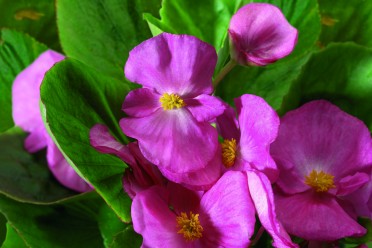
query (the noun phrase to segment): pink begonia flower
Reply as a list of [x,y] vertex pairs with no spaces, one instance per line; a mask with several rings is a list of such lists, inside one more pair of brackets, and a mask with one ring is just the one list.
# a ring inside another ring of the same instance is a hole
[[[358,214],[354,208],[348,197],[361,188],[370,181],[370,172],[372,164],[372,140],[369,130],[362,121],[344,112],[328,101],[319,100],[310,102],[295,110],[287,113],[282,119],[277,140],[271,145],[271,153],[280,170],[275,199],[277,214],[287,231],[292,234],[308,240],[323,241],[331,241],[350,236],[363,236],[367,231],[355,220]],[[363,203],[363,199],[358,200],[358,196],[353,195],[353,199]]]
[[248,247],[251,237],[254,232],[255,218],[255,210],[251,200],[247,191],[247,180],[245,174],[241,172],[228,172],[223,175],[211,189],[204,194],[186,189],[179,185],[175,184],[168,184],[167,188],[164,187],[154,186],[144,191],[139,192],[133,200],[131,212],[134,230],[143,236],[143,242],[142,247],[244,247]]
[[236,114],[233,108],[227,106],[223,115],[219,116],[216,120],[219,131],[224,139],[222,146],[222,156],[225,167],[229,170],[239,170],[247,173],[249,195],[251,196],[262,225],[274,239],[273,247],[298,247],[291,240],[289,236],[276,218],[273,192],[270,180],[275,181],[278,175],[277,167],[269,152],[269,146],[274,141],[277,136],[279,125],[279,118],[275,111],[259,96],[245,94],[235,100],[238,116],[238,120],[235,119]]
[[120,120],[120,125],[124,133],[128,136],[137,139],[141,151],[146,159],[158,166],[162,173],[171,180],[180,183],[194,185],[192,178],[196,178],[196,183],[201,189],[206,186],[201,184],[202,179],[208,180],[205,184],[212,185],[221,176],[220,164],[215,162],[219,148],[217,131],[208,122],[224,112],[224,106],[221,100],[210,95],[213,91],[212,82],[212,77],[217,58],[215,50],[212,46],[192,36],[163,33],[143,42],[131,51],[125,67],[125,76],[131,81],[141,84],[143,88],[131,91],[127,96],[123,104],[123,111],[129,116]]
[[29,66],[19,74],[13,82],[12,93],[12,113],[15,124],[20,127],[25,131],[30,133],[25,142],[25,148],[28,152],[33,153],[47,147],[47,160],[50,170],[59,182],[66,187],[79,192],[86,192],[92,189],[73,169],[64,158],[62,154],[52,140],[47,131],[42,120],[39,103],[40,99],[40,86],[46,72],[56,63],[64,59],[64,56],[49,49],[43,53]]
[[145,159],[140,151],[137,143],[135,142],[124,145],[117,141],[110,133],[107,127],[101,124],[96,124],[90,131],[90,144],[98,151],[109,154],[113,154],[117,156],[130,166],[131,169],[126,169],[123,178],[123,187],[127,194],[133,199],[137,193],[154,185],[166,186],[167,181],[161,174],[158,168]]
[[297,37],[298,33],[296,29],[290,25],[279,8],[273,5],[265,3],[250,3],[239,9],[233,16],[230,22],[228,31],[229,33],[232,59],[243,65],[252,65],[263,66],[274,62],[290,54],[297,42]]

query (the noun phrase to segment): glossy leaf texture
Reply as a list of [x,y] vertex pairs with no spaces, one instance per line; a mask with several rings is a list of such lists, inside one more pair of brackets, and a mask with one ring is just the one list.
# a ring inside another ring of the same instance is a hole
[[6,216],[9,225],[14,228],[9,235],[12,241],[7,240],[4,242],[18,242],[16,234],[23,240],[28,247],[43,247],[47,248],[52,247],[104,247],[102,238],[100,234],[97,222],[97,213],[100,206],[104,203],[95,192],[83,194],[73,198],[50,205],[38,205],[26,203],[21,203],[13,200],[3,195],[0,195],[0,212]]
[[37,40],[45,44],[50,48],[57,51],[61,50],[59,42],[56,23],[55,2],[50,0],[30,0],[16,1],[0,0],[0,28],[11,28],[28,34]]
[[120,79],[124,80],[123,72],[123,68],[128,56],[130,50],[144,40],[151,37],[151,34],[147,24],[142,17],[143,12],[157,13],[161,0],[81,0],[77,1],[73,0],[64,0],[62,1],[57,1],[57,21],[62,48],[67,56],[77,59],[103,72]]
[[283,111],[287,111],[295,108],[306,102],[316,99],[325,99],[330,101],[340,107],[345,111],[364,121],[371,131],[372,129],[372,107],[371,103],[372,93],[372,50],[352,43],[341,43],[339,44],[331,44],[325,49],[314,54],[304,68],[301,74],[292,87],[290,93],[286,98],[283,107]]
[[65,188],[56,181],[48,168],[45,157],[45,150],[32,155],[24,150],[24,140],[27,135],[21,130],[17,128],[13,128],[0,135],[0,189],[0,193],[4,194],[11,198],[24,202],[44,203],[49,202],[53,202],[64,198],[73,196],[76,193]]
[[14,80],[18,74],[35,60],[41,53],[47,49],[45,45],[39,43],[31,37],[22,33],[15,31],[5,29],[1,31],[1,38],[2,42],[0,46],[0,93],[1,91],[0,98],[0,133],[14,126],[14,123],[12,117],[12,102],[11,98],[12,86]]
[[322,23],[322,30],[319,46],[325,46],[331,42],[342,42],[353,41],[358,44],[372,48],[372,14],[372,1],[346,0],[340,0],[336,2],[331,0],[319,0],[319,5]]
[[291,85],[299,75],[303,66],[307,61],[310,54],[316,50],[315,44],[320,34],[320,21],[318,11],[318,6],[316,0],[308,1],[264,1],[275,5],[282,9],[283,13],[291,24],[298,29],[299,33],[298,42],[295,49],[291,55],[273,64],[263,67],[248,67],[236,66],[223,80],[218,87],[216,94],[232,105],[233,99],[245,93],[258,95],[262,97],[276,110],[280,109],[283,99],[288,93]]
[[57,64],[47,73],[41,86],[41,99],[44,106],[45,114],[44,118],[52,136],[67,159],[77,172],[92,184],[98,192],[124,221],[130,221],[130,198],[123,192],[122,177],[127,164],[114,156],[99,153],[90,145],[89,136],[90,129],[97,123],[101,123],[109,127],[113,135],[123,142],[127,142],[127,138],[122,133],[118,124],[120,118],[123,114],[121,107],[124,98],[130,89],[125,83],[114,78],[108,77],[76,60],[68,59]]
[[1,248],[15,248],[13,247],[21,248],[25,248],[27,247],[24,240],[23,240],[14,228],[8,223],[6,223],[6,237],[3,243],[2,244]]

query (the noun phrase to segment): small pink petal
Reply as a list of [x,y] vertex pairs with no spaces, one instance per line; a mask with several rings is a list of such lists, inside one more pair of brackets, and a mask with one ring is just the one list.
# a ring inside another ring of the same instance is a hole
[[203,94],[194,98],[185,100],[186,106],[187,108],[195,118],[197,121],[202,122],[206,122],[210,121],[214,119],[223,113],[225,107],[222,101],[216,97],[204,94]]
[[224,110],[223,114],[217,117],[216,120],[218,131],[224,139],[230,139],[228,140],[235,139],[238,143],[240,139],[240,134],[238,121],[237,120],[235,111],[232,107],[227,104],[225,104],[226,109]]
[[134,90],[129,92],[124,101],[122,108],[123,111],[130,116],[135,117],[143,117],[151,114],[161,107],[160,99],[161,95],[157,94],[153,90],[146,88],[142,88]]
[[359,172],[355,174],[354,175],[343,178],[339,181],[338,180],[337,192],[337,196],[344,196],[354,192],[355,191],[362,187],[371,180],[369,175],[365,173]]

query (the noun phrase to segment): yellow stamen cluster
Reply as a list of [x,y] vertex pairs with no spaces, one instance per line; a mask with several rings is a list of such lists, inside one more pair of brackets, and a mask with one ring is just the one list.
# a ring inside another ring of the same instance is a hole
[[180,216],[176,217],[177,225],[178,229],[179,227],[181,229],[177,232],[180,234],[184,234],[183,235],[186,241],[193,241],[202,237],[203,228],[200,223],[199,218],[199,214],[195,214],[190,211],[190,218],[186,213],[182,212]]
[[236,144],[236,140],[234,139],[228,140],[230,139],[225,139],[221,145],[222,147],[222,161],[225,166],[225,167],[229,168],[233,166],[235,162],[236,156],[236,149],[237,145]]
[[316,192],[327,192],[329,189],[334,188],[335,188],[334,181],[334,176],[325,172],[321,171],[312,170],[308,176],[305,176],[305,183],[310,186],[316,190]]
[[175,108],[180,108],[185,106],[186,105],[182,98],[179,96],[175,94],[171,93],[172,94],[164,93],[160,98],[159,100],[164,110],[171,110]]

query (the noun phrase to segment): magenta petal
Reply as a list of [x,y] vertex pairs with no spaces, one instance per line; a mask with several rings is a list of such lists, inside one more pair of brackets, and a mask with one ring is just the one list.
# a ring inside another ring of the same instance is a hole
[[218,116],[216,119],[217,127],[218,131],[224,139],[234,139],[239,142],[240,138],[240,134],[238,120],[237,122],[235,110],[230,106],[227,104],[225,104],[225,109],[222,115]]
[[66,187],[79,192],[84,192],[91,191],[92,187],[80,177],[68,163],[65,159],[62,154],[58,149],[56,145],[52,141],[48,142],[47,155],[47,159],[49,168],[55,177],[60,183]]
[[124,101],[122,108],[123,111],[130,116],[137,117],[143,117],[148,115],[154,112],[162,106],[159,100],[161,96],[152,90],[145,88],[137,89],[129,92]]
[[354,174],[354,175],[343,178],[338,182],[337,191],[337,196],[344,196],[354,192],[355,191],[362,187],[367,183],[370,181],[370,176],[365,173],[357,172],[359,173]]
[[135,231],[143,236],[143,242],[142,247],[187,247],[186,241],[184,240],[183,236],[177,233],[178,232],[176,218],[176,214],[171,211],[168,205],[169,199],[169,194],[165,188],[154,186],[147,190],[140,192],[133,200],[131,210],[131,214],[133,223],[133,227]]
[[259,172],[247,171],[248,183],[249,191],[256,209],[257,213],[262,225],[272,237],[274,242],[273,245],[275,247],[298,247],[298,245],[294,244],[291,240],[289,236],[278,220],[276,216],[274,198],[271,184],[268,178],[263,173]]
[[255,210],[249,194],[246,175],[241,172],[231,171],[225,173],[221,178],[210,190],[206,192],[202,198],[200,205],[201,210],[204,214],[200,216],[204,226],[205,234],[203,237],[203,241],[206,247],[246,247],[250,244],[250,239],[254,232],[255,218]]
[[33,153],[42,149],[46,147],[47,145],[47,140],[49,139],[49,135],[46,130],[43,123],[38,127],[34,129],[33,130],[25,140],[25,141],[24,145],[26,150],[31,153]]
[[197,121],[202,122],[206,121],[210,121],[214,119],[220,115],[224,112],[225,106],[221,100],[216,97],[208,95],[203,94],[191,99],[186,99],[185,101],[187,109],[190,111]]
[[280,9],[273,5],[264,3],[252,3],[246,5],[238,10],[236,14],[234,14],[230,22],[229,31],[230,39],[232,47],[232,57],[241,64],[245,65],[250,64],[262,66],[273,62],[290,54],[294,48],[297,41],[297,30],[289,24],[285,17],[282,13]]
[[307,240],[330,241],[337,240],[341,238],[352,236],[363,236],[367,231],[361,226],[346,213],[333,197],[323,194],[317,194],[311,191],[301,193],[290,196],[284,196],[280,194],[276,194],[275,199],[277,214],[287,231],[292,234]]
[[136,163],[135,159],[126,146],[118,142],[110,133],[108,128],[104,125],[100,124],[96,124],[95,126],[91,128],[89,136],[90,136],[90,142],[93,147],[97,150],[103,153],[113,154],[117,156],[130,165],[132,165]]
[[212,78],[217,59],[215,49],[210,45],[192,36],[186,35],[176,35],[165,33],[159,35],[143,42],[131,51],[125,66],[125,75],[130,81],[139,83],[145,87],[155,89],[161,94],[166,93],[174,93],[186,97],[194,97],[200,94],[209,94],[213,92],[212,82]]
[[242,159],[254,165],[257,170],[262,171],[273,181],[276,179],[278,174],[276,165],[269,152],[270,144],[274,141],[277,136],[279,127],[279,118],[277,114],[265,101],[265,100],[258,96],[245,94],[239,98],[235,98],[235,104],[237,109],[241,135],[240,136],[240,147],[239,149]]
[[33,63],[20,73],[19,73],[13,83],[12,90],[12,113],[15,124],[28,132],[32,133],[30,137],[26,141],[26,149],[31,152],[34,152],[43,148],[46,146],[46,132],[41,116],[39,103],[40,99],[40,85],[46,72],[56,63],[65,58],[62,55],[50,50],[48,50],[40,55]]
[[221,153],[220,148],[214,158],[209,162],[207,166],[197,171],[186,173],[178,173],[170,172],[164,169],[161,170],[162,174],[168,179],[174,182],[178,183],[187,188],[193,190],[201,190],[205,191],[209,189],[213,186],[220,177],[223,171],[224,167],[221,160]]
[[[370,132],[363,122],[356,118],[344,112],[334,105],[327,101],[321,100],[310,102],[295,110],[287,113],[281,120],[279,134],[275,142],[271,146],[271,154],[276,161],[278,166],[282,170],[292,170],[293,176],[298,178],[298,180],[303,180],[314,169],[321,170],[334,176],[336,182],[347,176],[352,175],[371,166],[372,162],[372,142]],[[285,173],[280,173],[278,183],[284,191],[291,190],[292,185],[287,184],[292,181],[288,178]]]
[[139,146],[145,158],[154,164],[159,166],[160,169],[175,173],[187,173],[200,170],[205,167],[214,157],[218,147],[217,132],[209,123],[198,123],[187,109],[181,108],[182,109],[164,111],[160,109],[148,116],[140,118],[125,118],[120,121],[120,126],[125,134],[138,140]]

